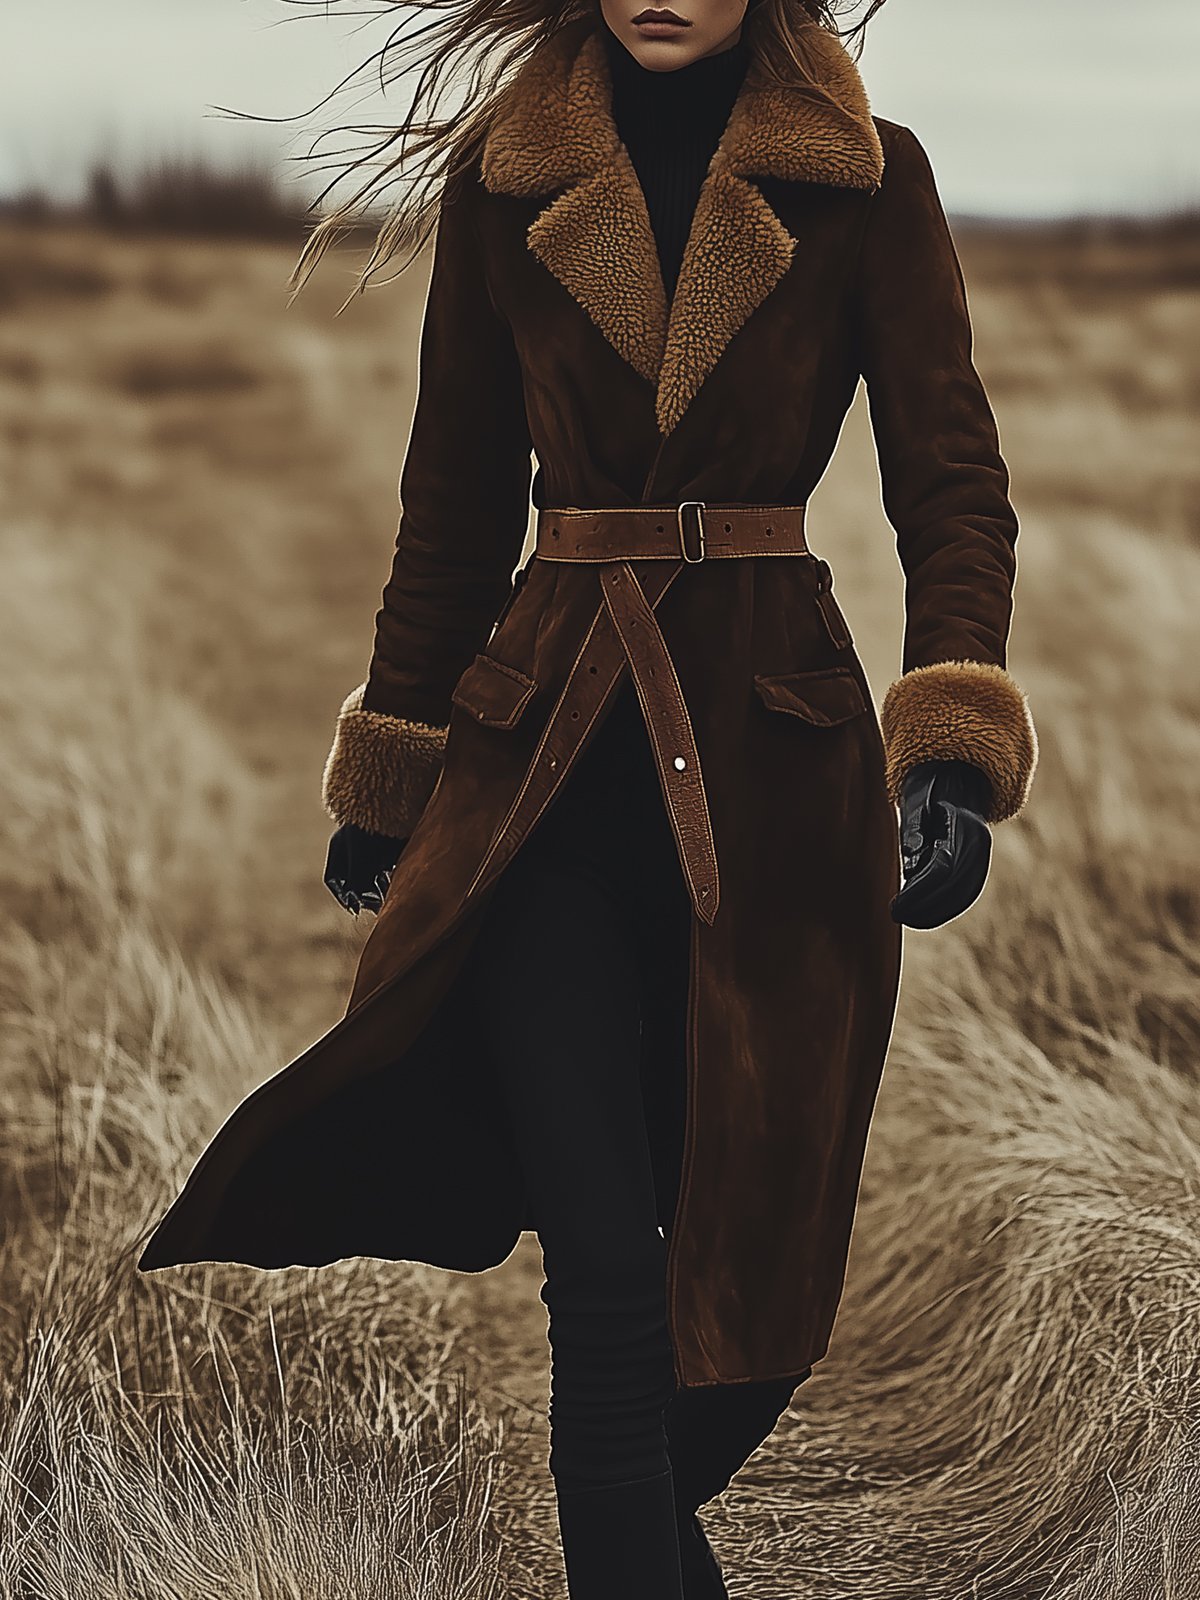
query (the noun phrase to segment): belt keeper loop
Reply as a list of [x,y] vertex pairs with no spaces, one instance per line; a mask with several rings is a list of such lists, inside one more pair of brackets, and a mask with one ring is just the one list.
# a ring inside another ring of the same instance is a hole
[[[697,500],[690,500],[679,503],[676,509],[677,523],[680,539],[680,548],[683,560],[689,564],[699,564],[705,560],[705,536],[703,515],[707,503]],[[695,507],[696,548],[698,553],[694,556],[689,553],[687,532],[684,519],[684,511]]]

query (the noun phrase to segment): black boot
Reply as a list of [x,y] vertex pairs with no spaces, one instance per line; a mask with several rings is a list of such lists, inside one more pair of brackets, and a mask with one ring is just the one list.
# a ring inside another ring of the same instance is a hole
[[558,1516],[570,1600],[685,1600],[672,1476],[670,1470],[653,1477],[597,1487],[556,1489]]
[[677,1511],[677,1520],[683,1576],[684,1600],[730,1600],[720,1566],[696,1514],[680,1506]]
[[722,1492],[758,1446],[769,1436],[799,1383],[811,1373],[810,1369],[794,1377],[743,1384],[723,1384],[677,1389],[667,1409],[665,1423],[675,1482],[677,1523],[684,1576],[684,1600],[728,1600],[720,1566],[694,1512]]
[[721,1493],[744,1464],[772,1432],[799,1384],[810,1370],[796,1377],[741,1384],[721,1384],[676,1389],[667,1408],[664,1420],[679,1507],[693,1511]]

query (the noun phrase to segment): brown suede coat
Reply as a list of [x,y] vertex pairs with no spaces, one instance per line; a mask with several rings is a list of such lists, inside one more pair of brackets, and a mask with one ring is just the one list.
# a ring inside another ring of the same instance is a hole
[[[927,157],[909,129],[871,116],[856,68],[838,40],[814,26],[806,34],[811,83],[771,84],[756,57],[704,182],[673,303],[667,305],[644,199],[612,121],[605,56],[591,19],[565,28],[521,69],[441,214],[420,353],[418,402],[401,482],[403,513],[367,682],[345,701],[324,778],[332,816],[411,838],[361,958],[345,1018],[232,1111],[146,1247],[142,1268],[213,1259],[274,1266],[367,1254],[475,1271],[502,1261],[529,1220],[506,1123],[472,1019],[452,989],[489,891],[563,782],[626,669],[591,568],[533,559],[513,585],[527,522],[533,450],[539,506],[617,507],[701,499],[792,505],[806,501],[827,465],[860,377],[865,377],[885,496],[907,585],[904,665],[877,718],[850,632],[812,556],[643,565],[642,577],[675,660],[702,760],[722,888],[715,917],[693,917],[687,1155],[669,1262],[671,1327],[680,1381],[687,1386],[801,1373],[825,1352],[841,1290],[868,1127],[893,1022],[901,942],[887,905],[899,882],[896,799],[907,768],[930,755],[968,759],[990,774],[997,822],[1024,804],[1037,753],[1026,699],[1005,669],[1017,530],[992,414],[973,364],[964,286]],[[818,550],[835,555],[836,530],[809,530]]]

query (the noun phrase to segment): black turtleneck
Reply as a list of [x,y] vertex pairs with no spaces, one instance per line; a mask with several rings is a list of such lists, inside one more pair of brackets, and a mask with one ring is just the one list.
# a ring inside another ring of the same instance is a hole
[[700,187],[740,89],[749,59],[748,43],[744,31],[735,45],[672,70],[654,71],[642,66],[606,25],[601,22],[613,84],[612,109],[617,132],[626,147],[646,199],[668,297],[673,294]]

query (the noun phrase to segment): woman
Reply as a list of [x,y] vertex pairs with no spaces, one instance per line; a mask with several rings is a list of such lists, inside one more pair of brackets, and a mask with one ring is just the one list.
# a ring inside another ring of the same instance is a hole
[[[728,1483],[826,1350],[840,1293],[866,1138],[898,996],[901,924],[931,928],[964,910],[984,886],[993,824],[1024,804],[1037,754],[1027,701],[1005,667],[1017,531],[993,417],[974,366],[962,279],[926,155],[908,128],[874,117],[823,0],[692,0],[664,15],[625,0],[592,0],[547,19],[517,70],[460,138],[440,209],[396,549],[366,681],[345,700],[324,776],[324,802],[337,823],[326,880],[346,906],[378,909],[343,1020],[240,1104],[210,1144],[140,1258],[142,1268],[216,1259],[273,1267],[367,1254],[477,1271],[503,1261],[525,1227],[542,1242],[552,1358],[550,1458],[571,1595],[695,1599],[727,1593],[695,1511]],[[860,376],[866,380],[884,493],[907,583],[903,671],[885,695],[881,726],[825,561],[810,549],[803,506],[826,467]],[[537,550],[513,581],[529,509],[532,449]]]

